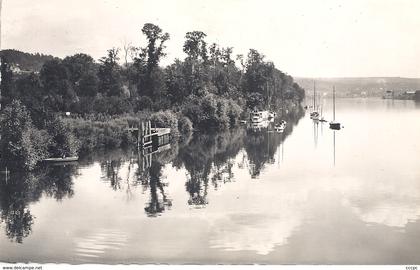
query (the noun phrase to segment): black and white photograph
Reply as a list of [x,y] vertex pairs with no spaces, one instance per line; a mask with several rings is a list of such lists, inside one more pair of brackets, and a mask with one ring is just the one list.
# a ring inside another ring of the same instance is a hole
[[420,263],[420,0],[69,0],[0,0],[0,270],[47,269],[63,266],[76,269],[109,267],[186,266],[314,266],[394,266],[400,270],[417,270]]

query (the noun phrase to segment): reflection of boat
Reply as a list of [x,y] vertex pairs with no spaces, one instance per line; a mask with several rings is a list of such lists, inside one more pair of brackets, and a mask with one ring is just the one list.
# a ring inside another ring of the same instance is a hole
[[249,123],[248,128],[254,131],[260,131],[260,130],[268,128],[270,124],[270,121],[268,120],[263,120],[265,121],[255,122],[251,122]]
[[334,167],[336,164],[336,135],[334,130],[333,133],[334,131],[333,136],[333,155]]
[[341,125],[340,123],[335,121],[335,85],[333,88],[333,121],[331,121],[329,125],[331,127],[329,128],[335,130],[339,130],[341,129]]
[[319,113],[315,111],[310,113],[310,118],[314,120],[319,120]]
[[274,126],[275,131],[280,133],[283,132],[286,127],[287,122],[284,120],[282,120],[282,121]]
[[55,158],[48,158],[43,160],[43,161],[48,162],[74,162],[79,160],[78,156],[74,156],[72,157]]

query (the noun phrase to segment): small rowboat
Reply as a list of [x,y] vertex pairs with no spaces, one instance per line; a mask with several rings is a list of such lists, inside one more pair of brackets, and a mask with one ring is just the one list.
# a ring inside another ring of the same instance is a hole
[[49,158],[42,160],[45,162],[74,162],[79,160],[78,156],[75,156],[71,157],[55,158]]

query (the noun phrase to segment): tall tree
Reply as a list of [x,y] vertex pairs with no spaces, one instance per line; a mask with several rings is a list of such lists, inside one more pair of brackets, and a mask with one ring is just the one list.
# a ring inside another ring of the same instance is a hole
[[10,63],[2,56],[0,56],[0,66],[1,70],[0,71],[0,78],[1,76],[0,85],[0,108],[11,102],[11,100],[13,100],[15,94],[14,87],[14,77],[13,72],[12,72]]
[[108,55],[100,59],[100,64],[98,72],[99,84],[99,92],[105,95],[110,96],[118,96],[122,94],[122,80],[120,71],[120,67],[118,63],[119,59],[119,50],[115,48],[111,48],[113,49],[108,50]]
[[171,36],[167,33],[163,33],[163,30],[158,26],[150,23],[146,23],[142,29],[143,34],[145,35],[148,41],[147,50],[147,73],[151,73],[153,69],[157,67],[161,58],[165,56],[164,49],[166,48],[165,43]]
[[77,102],[78,98],[72,87],[68,70],[63,64],[61,60],[53,59],[54,60],[47,61],[42,68],[40,73],[40,77],[46,97],[46,102],[49,107],[55,111],[66,111],[70,108],[73,103]]
[[2,134],[2,138],[0,141],[0,151],[2,154],[2,159],[1,161],[5,166],[30,170],[34,168],[39,161],[46,157],[46,147],[48,144],[48,134],[40,131],[34,127],[29,113],[25,106],[15,99],[10,104],[5,107],[0,118],[0,133]]
[[193,31],[186,33],[183,49],[187,56],[185,60],[185,67],[184,74],[187,84],[188,93],[192,94],[205,95],[209,88],[208,85],[209,78],[208,65],[208,59],[207,44],[205,40],[206,34],[200,31]]
[[187,54],[187,58],[194,60],[201,60],[205,63],[208,59],[207,48],[207,44],[204,39],[207,35],[204,32],[200,31],[194,31],[190,32],[187,32],[185,38],[184,46],[183,47],[183,51]]
[[142,33],[146,36],[148,43],[145,48],[139,48],[137,57],[134,60],[134,65],[137,70],[138,76],[138,91],[139,96],[148,96],[155,100],[161,101],[162,98],[165,92],[165,85],[162,80],[163,76],[163,72],[159,67],[160,60],[166,55],[164,49],[166,48],[165,43],[170,38],[169,34],[165,32],[158,26],[147,22],[142,29]]
[[69,78],[72,84],[72,86],[78,96],[93,96],[96,94],[98,81],[96,73],[97,73],[97,68],[96,64],[91,56],[84,54],[77,54],[75,55],[66,57],[63,61],[64,66],[66,67],[69,73]]

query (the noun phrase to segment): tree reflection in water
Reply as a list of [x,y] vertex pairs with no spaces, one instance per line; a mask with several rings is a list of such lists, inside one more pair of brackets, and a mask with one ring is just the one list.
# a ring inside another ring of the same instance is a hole
[[163,167],[174,159],[178,151],[178,145],[174,143],[173,144],[162,147],[156,152],[152,153],[148,153],[143,151],[139,154],[137,160],[138,168],[136,174],[136,181],[142,185],[144,194],[148,189],[150,192],[150,199],[144,209],[148,217],[157,217],[167,209],[170,210],[172,205],[172,201],[164,190],[168,184],[161,181],[166,178],[162,175]]
[[206,134],[195,134],[189,144],[181,148],[175,164],[180,167],[183,165],[187,172],[186,190],[189,194],[188,204],[193,207],[200,208],[208,204],[207,196],[209,191],[209,184],[210,180],[216,190],[220,181],[225,182],[231,182],[234,176],[232,170],[234,164],[233,159],[239,152],[243,145],[243,141],[244,129],[236,129],[224,133]]
[[[150,200],[145,207],[146,214],[150,217],[155,217],[171,207],[172,202],[166,194],[164,188],[168,185],[162,182],[162,170],[165,164],[169,163],[174,159],[177,154],[178,148],[176,143],[161,149],[157,152],[149,153],[143,150],[137,151],[133,151],[129,154],[123,151],[116,151],[107,153],[100,157],[101,171],[101,180],[105,182],[109,182],[112,189],[116,191],[119,190],[125,190],[127,195],[127,200],[133,197],[133,193],[136,188],[142,186],[142,193],[146,193],[150,189]],[[126,176],[122,177],[122,172],[127,168]]]
[[0,182],[0,197],[1,221],[5,223],[5,231],[8,238],[18,243],[22,243],[23,239],[31,234],[34,219],[29,209],[29,203],[35,199],[32,197],[37,191],[35,185],[38,181],[31,175],[23,175],[21,176],[11,176],[8,180],[4,179]]
[[74,165],[60,165],[56,166],[49,166],[45,168],[42,175],[38,178],[45,194],[49,197],[51,197],[59,201],[63,200],[65,198],[72,198],[74,194],[73,185],[73,177],[77,175],[77,167]]
[[[142,186],[144,194],[148,190],[150,198],[144,208],[148,217],[156,217],[172,207],[172,201],[165,190],[168,184],[164,182],[163,170],[166,164],[171,164],[176,168],[186,170],[187,178],[185,184],[185,189],[189,196],[187,203],[192,207],[197,208],[205,207],[209,202],[207,197],[212,186],[216,191],[223,184],[234,181],[235,176],[233,172],[236,157],[241,149],[245,149],[246,155],[249,162],[248,166],[252,177],[258,177],[265,163],[273,161],[276,149],[291,132],[293,127],[298,121],[299,117],[287,119],[288,125],[282,136],[269,135],[265,133],[256,133],[252,134],[241,128],[231,130],[223,133],[205,134],[196,133],[193,137],[180,143],[173,143],[169,148],[153,154],[144,154],[133,157],[125,153],[101,155],[100,160],[102,174],[101,179],[110,183],[112,190],[121,190],[126,181],[128,197],[131,193],[131,187]],[[77,171],[77,166],[68,165],[64,166],[46,166],[32,173],[22,174],[12,174],[6,181],[3,174],[0,177],[0,199],[1,223],[5,225],[6,235],[13,241],[20,243],[31,234],[32,226],[35,220],[30,210],[30,204],[39,200],[43,195],[59,200],[70,198],[74,195],[73,186],[73,177]],[[128,162],[128,174],[124,183],[120,171]],[[138,167],[135,172],[131,173],[134,167]]]
[[[161,180],[162,180],[162,170],[163,166],[160,162],[156,161],[152,161],[150,168],[148,168],[150,177],[149,176],[148,181],[143,182],[143,185],[147,186],[150,190],[150,201],[146,207],[145,206],[145,211],[149,217],[157,217],[160,213],[164,212],[166,207],[169,209],[172,205],[172,200],[168,199],[165,193],[164,188],[167,184],[163,184]],[[161,196],[159,198],[159,191]]]
[[121,182],[122,178],[120,176],[120,172],[119,174],[122,164],[122,158],[112,160],[108,160],[101,162],[101,166],[102,174],[101,179],[106,182],[109,182],[112,189],[115,190],[120,190],[121,188]]
[[7,237],[13,242],[22,243],[24,238],[28,237],[31,233],[33,224],[35,219],[30,210],[30,204],[39,200],[44,194],[57,200],[61,200],[65,198],[70,198],[74,195],[72,178],[76,171],[76,166],[66,165],[68,166],[51,166],[40,168],[35,172],[31,173],[13,173],[6,178],[5,174],[0,176],[0,213],[1,223],[5,222],[5,229]]
[[[183,138],[180,143],[174,142],[168,147],[164,147],[153,153],[141,150],[135,156],[132,152],[130,159],[126,153],[122,153],[101,161],[102,179],[111,183],[111,187],[115,190],[122,189],[121,183],[123,179],[120,174],[121,168],[128,164],[128,170],[126,182],[128,198],[132,192],[131,188],[141,186],[144,194],[148,191],[150,198],[144,209],[148,217],[157,217],[172,206],[172,201],[165,190],[169,183],[163,181],[163,170],[165,165],[169,164],[178,169],[186,169],[185,189],[189,196],[187,204],[195,208],[204,208],[209,202],[207,197],[212,186],[216,191],[221,185],[235,181],[234,168],[239,151],[244,150],[244,161],[246,156],[247,162],[242,161],[238,166],[243,167],[245,163],[249,168],[251,177],[257,178],[266,163],[274,163],[276,150],[282,142],[292,131],[293,127],[305,112],[297,107],[297,111],[290,111],[282,117],[289,123],[283,134],[279,134],[263,132],[251,132],[243,128],[239,128],[220,133],[196,133],[191,137]],[[131,175],[132,168],[136,168],[135,173]],[[130,184],[130,177],[134,178]]]

